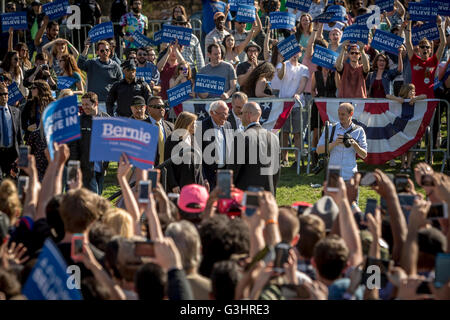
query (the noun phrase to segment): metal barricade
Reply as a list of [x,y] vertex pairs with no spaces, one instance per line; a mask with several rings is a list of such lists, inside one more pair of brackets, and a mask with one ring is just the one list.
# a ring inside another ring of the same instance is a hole
[[[429,161],[432,154],[442,153],[443,155],[441,170],[442,173],[446,165],[448,170],[450,170],[450,141],[449,137],[450,131],[449,120],[450,104],[448,101],[439,99],[427,99],[421,101],[430,102],[437,101],[438,105],[435,110],[428,129],[426,130],[428,134],[424,133],[424,135],[420,141],[425,138],[425,148],[412,148],[408,151],[415,152],[421,152],[425,153],[425,160]],[[440,103],[444,103],[447,107],[447,142],[445,148],[435,148],[433,145],[433,140],[432,136],[434,120],[435,115],[440,116],[440,112],[435,112],[437,111]],[[308,157],[307,174],[310,174],[311,151],[312,146],[311,143],[312,139],[311,132],[311,126],[312,122],[311,117],[311,109],[315,99],[312,99],[306,108],[308,109],[309,115],[309,119],[308,134],[309,138],[307,150],[308,150]],[[334,101],[339,103],[346,102],[351,102],[354,106],[360,103],[366,103],[368,99],[324,98],[316,98],[321,100],[325,99],[332,102]],[[379,102],[392,102],[390,99],[382,99],[368,98],[372,101]],[[319,114],[317,127],[320,128],[321,118]],[[319,138],[320,136],[320,129],[319,131]]]

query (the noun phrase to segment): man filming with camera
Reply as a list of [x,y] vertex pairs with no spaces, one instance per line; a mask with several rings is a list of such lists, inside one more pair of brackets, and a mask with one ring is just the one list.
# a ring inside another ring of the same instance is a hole
[[[367,157],[367,149],[366,136],[363,128],[353,123],[352,118],[354,111],[353,105],[349,103],[341,103],[338,110],[339,123],[331,125],[328,132],[330,132],[329,141],[329,149],[330,157],[328,163],[330,165],[341,166],[341,175],[344,181],[349,181],[357,171],[356,154],[363,159]],[[325,129],[320,138],[317,148],[317,152],[319,155],[325,152]]]

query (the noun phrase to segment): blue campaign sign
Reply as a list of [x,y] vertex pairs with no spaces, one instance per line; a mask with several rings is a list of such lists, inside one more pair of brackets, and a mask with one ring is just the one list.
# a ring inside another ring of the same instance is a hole
[[27,297],[28,300],[82,300],[82,296],[80,290],[76,288],[69,277],[74,271],[69,271],[66,263],[59,250],[52,240],[49,237],[45,242],[42,251],[39,255],[38,259],[27,279],[25,284],[22,289],[22,294]]
[[143,79],[147,82],[149,82],[153,79],[152,78],[153,73],[151,68],[147,67],[137,67],[136,70],[136,78],[145,78]]
[[295,35],[292,35],[278,43],[277,46],[280,54],[283,56],[284,60],[288,60],[289,59],[293,56],[301,51],[299,44],[295,37]]
[[443,16],[441,17],[450,16],[450,1],[446,0],[433,0],[433,6],[436,6],[437,4],[438,10],[438,15]]
[[419,44],[419,41],[424,38],[426,38],[431,41],[439,39],[439,31],[437,25],[434,23],[428,23],[418,27],[413,27],[412,30],[411,35],[412,39],[412,43],[414,46]]
[[194,91],[197,93],[210,93],[216,95],[220,95],[224,93],[226,79],[224,77],[207,75],[203,74],[197,74],[196,78]]
[[341,39],[341,43],[347,40],[351,43],[356,43],[359,41],[363,42],[364,44],[368,44],[368,41],[369,29],[365,26],[352,25],[345,28]]
[[327,11],[317,16],[313,21],[319,22],[322,23],[326,23],[338,21],[342,21],[340,22],[346,21],[346,10],[343,6],[337,5],[332,5],[328,7]]
[[312,2],[312,0],[287,0],[285,6],[289,8],[296,9],[303,12],[308,12],[311,6]]
[[336,68],[334,66],[339,55],[340,54],[331,50],[318,45],[317,44],[314,48],[314,53],[312,59],[312,63],[333,70]]
[[380,8],[380,11],[381,13],[386,12],[390,12],[394,10],[394,0],[376,0],[375,4]]
[[164,24],[162,30],[161,41],[169,43],[174,42],[176,39],[180,45],[189,46],[190,46],[190,43],[192,35],[192,29],[179,26],[174,26]]
[[58,76],[57,79],[57,88],[60,90],[67,89],[71,87],[76,81],[77,83],[77,79],[67,76]]
[[153,40],[145,36],[141,33],[139,31],[135,31],[132,35],[134,42],[138,47],[142,47],[151,46],[153,45]]
[[23,98],[24,98],[17,85],[16,82],[12,82],[12,84],[8,86],[8,105],[14,105],[15,103]]
[[58,144],[62,144],[79,139],[81,138],[80,127],[80,121],[78,113],[78,107],[77,96],[73,95],[55,101],[49,104],[45,109],[42,116],[42,119],[44,127],[44,131],[51,159],[53,159],[54,155],[53,142],[57,142]]
[[67,0],[58,0],[51,2],[47,3],[42,6],[42,11],[48,16],[50,20],[55,20],[67,15],[67,9],[69,6],[69,1]]
[[436,19],[438,12],[438,6],[434,6],[427,3],[414,2],[410,2],[408,5],[408,11],[410,15],[410,20],[413,21],[436,21]]
[[367,21],[372,15],[372,13],[367,13],[369,14],[360,15],[362,16],[357,16],[354,23],[353,23],[354,25],[363,26],[367,26]]
[[371,43],[371,47],[380,51],[385,51],[393,54],[398,56],[398,51],[399,47],[403,44],[404,38],[398,36],[392,33],[384,31],[377,29],[375,32],[373,39]]
[[93,119],[92,128],[92,134],[90,152],[90,161],[119,161],[121,153],[126,153],[131,163],[135,166],[142,169],[151,169],[154,165],[156,150],[158,144],[159,130],[157,126],[146,121],[136,120],[130,118],[114,117],[97,117]]
[[191,98],[192,86],[191,81],[187,80],[189,81],[187,81],[172,88],[168,90],[167,91],[168,99],[170,107],[173,107]]
[[247,5],[243,5],[239,4],[235,20],[239,22],[242,22],[251,23],[255,21],[256,17],[255,7],[253,6]]
[[10,27],[11,27],[15,30],[25,30],[28,28],[27,17],[27,12],[25,11],[21,11],[23,12],[19,12],[5,13],[1,14],[2,24],[2,32],[8,32]]
[[295,25],[296,20],[296,16],[295,15],[288,12],[270,12],[270,17],[271,29],[293,29]]
[[161,44],[162,40],[161,41],[162,35],[162,30],[159,31],[154,33],[154,36],[153,41],[155,46]]
[[254,6],[254,0],[229,0],[228,2],[230,6],[230,10],[231,12],[235,12],[238,10],[238,6],[241,5],[249,5]]
[[88,33],[88,36],[93,44],[101,40],[112,38],[114,38],[114,30],[112,22],[106,22],[94,26]]

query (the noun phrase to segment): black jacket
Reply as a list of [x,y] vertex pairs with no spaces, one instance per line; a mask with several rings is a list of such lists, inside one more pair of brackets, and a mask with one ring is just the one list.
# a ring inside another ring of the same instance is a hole
[[232,112],[232,110],[229,115],[227,120],[230,124],[233,130],[236,130],[237,129],[237,125],[236,120]]
[[147,102],[151,94],[151,92],[148,85],[142,79],[138,79],[131,83],[128,83],[124,78],[122,80],[115,82],[112,86],[109,92],[106,102],[106,108],[109,115],[112,116],[114,115],[114,102],[117,102],[117,107],[116,111],[118,116],[125,117],[132,117],[131,107],[131,103],[134,96],[142,96]]
[[[219,166],[214,162],[213,164],[209,164],[205,162],[205,150],[210,144],[215,143],[215,136],[213,135],[209,141],[205,139],[205,132],[210,129],[214,129],[213,121],[211,117],[207,117],[209,118],[204,119],[201,124],[202,124],[201,128],[202,132],[201,136],[202,140],[201,142],[197,141],[198,145],[202,145],[203,164],[202,162],[203,170],[203,177],[208,180],[211,190],[213,190],[216,184],[216,172]],[[223,127],[225,132],[225,136],[226,142],[230,147],[231,145],[233,131],[230,122],[226,121]],[[211,153],[212,157],[215,157],[215,149]],[[209,152],[207,152],[207,156],[209,156]]]
[[[92,178],[94,174],[94,162],[89,162],[90,154],[91,135],[92,129],[92,121],[93,117],[88,115],[82,114],[80,118],[81,139],[73,141],[69,143],[70,153],[70,160],[79,160],[82,173],[83,177],[83,184],[85,187],[89,187],[89,183]],[[109,162],[102,162],[102,173],[103,175],[108,167]],[[98,117],[109,117],[109,115],[103,112],[99,112]]]
[[[17,156],[19,152],[19,147],[22,143],[23,145],[22,139],[21,118],[21,114],[19,109],[15,107],[8,106],[9,111],[12,117],[12,121],[13,137],[14,141],[13,142],[13,146],[16,153]],[[1,138],[2,133],[0,131],[0,140]]]
[[[279,143],[278,138],[272,133],[265,129],[259,123],[251,126],[243,132],[237,132],[233,145],[234,151],[234,164],[227,166],[227,168],[233,170],[233,178],[235,186],[242,190],[247,190],[249,186],[258,186],[262,187],[267,191],[271,191],[274,195],[278,178],[279,168]],[[268,168],[272,165],[275,170],[270,174],[264,174],[264,168]],[[270,162],[262,161],[261,154],[265,155],[270,158]],[[239,141],[245,141],[244,147],[239,145]],[[265,146],[265,150],[260,150],[261,146]],[[271,154],[272,149],[277,154]],[[245,162],[239,161],[239,156]],[[244,135],[243,139],[237,135]],[[252,162],[252,155],[256,161]],[[241,150],[244,151],[243,156]]]
[[[202,165],[194,163],[194,150],[192,146],[189,150],[190,156],[190,163],[188,164],[184,163],[176,164],[172,162],[170,166],[167,167],[167,188],[168,192],[171,192],[172,188],[179,186],[181,190],[181,188],[186,185],[193,184],[198,184],[202,185],[203,183]],[[181,141],[183,139],[181,138],[177,141],[172,141],[172,134],[166,138],[164,152],[164,158],[166,162],[170,157],[171,159],[172,151]],[[183,150],[181,149],[179,153],[181,159],[183,159]]]

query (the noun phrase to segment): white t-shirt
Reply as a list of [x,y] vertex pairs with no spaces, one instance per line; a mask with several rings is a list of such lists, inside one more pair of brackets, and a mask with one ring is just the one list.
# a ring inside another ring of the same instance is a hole
[[[287,60],[286,65],[285,75],[281,81],[281,86],[279,96],[281,98],[289,98],[293,97],[297,90],[299,86],[300,82],[303,77],[309,78],[309,72],[308,67],[299,63],[297,66],[294,66]],[[304,100],[303,93],[301,99],[302,104],[305,105]]]
[[272,89],[280,90],[281,86],[281,81],[278,76],[278,71],[282,68],[282,64],[280,63],[278,63],[276,67],[276,69],[274,77],[271,81],[271,85]]

